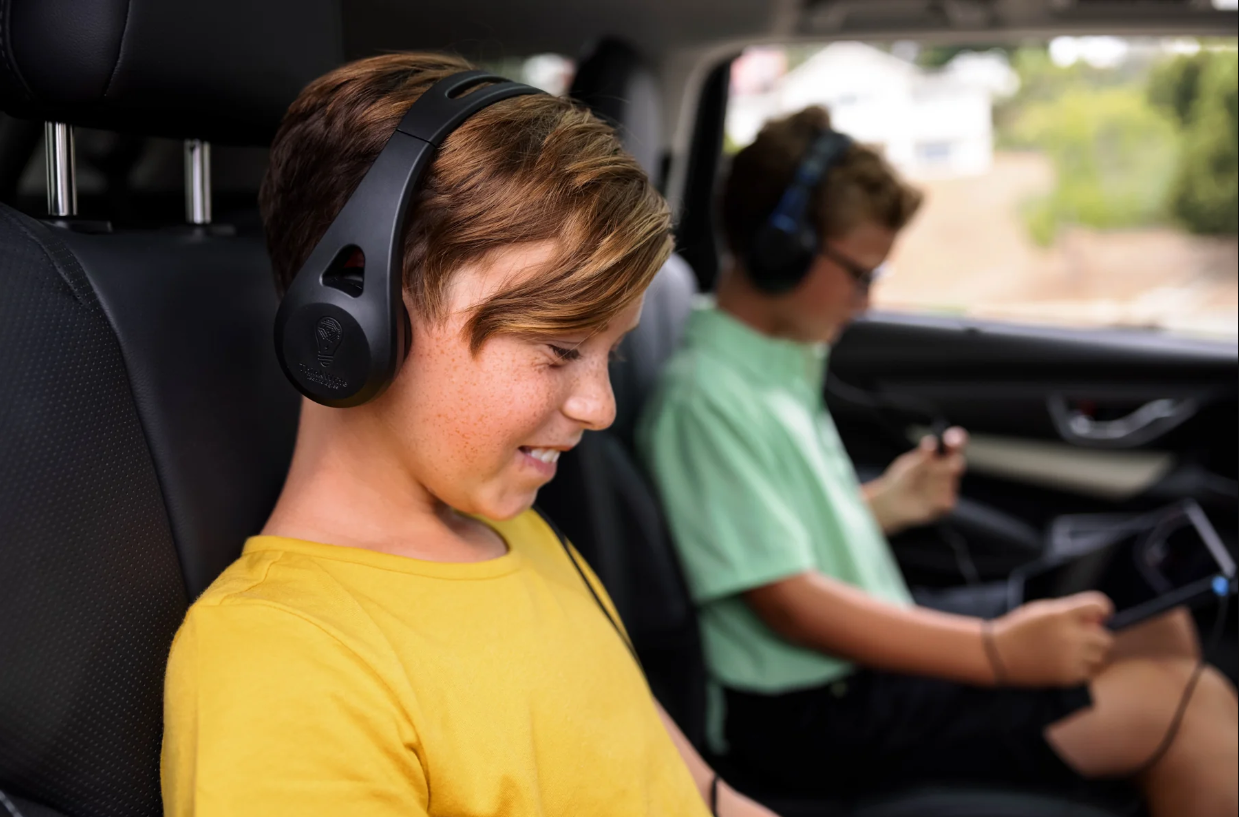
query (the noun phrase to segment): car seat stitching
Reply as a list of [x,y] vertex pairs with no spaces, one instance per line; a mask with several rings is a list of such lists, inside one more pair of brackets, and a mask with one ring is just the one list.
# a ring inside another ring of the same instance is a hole
[[[42,240],[25,224],[10,211],[0,209],[0,215],[19,229],[34,244],[56,271],[80,304],[92,309],[100,309],[100,305],[83,272],[78,266],[79,281],[75,281],[58,256],[62,254],[76,264],[76,259],[55,238],[50,232],[45,236],[46,242]],[[47,246],[52,243],[56,244],[57,253],[51,252]]]

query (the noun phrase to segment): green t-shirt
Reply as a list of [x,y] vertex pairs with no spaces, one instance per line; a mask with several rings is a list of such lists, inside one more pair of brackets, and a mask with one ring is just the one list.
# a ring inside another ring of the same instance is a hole
[[771,338],[754,331],[703,299],[690,318],[682,347],[670,361],[637,429],[639,450],[658,487],[699,615],[707,667],[714,682],[745,691],[776,693],[825,684],[852,671],[851,663],[786,641],[767,627],[744,601],[741,592],[813,569],[897,604],[913,603],[888,545],[861,492],[860,484],[822,399],[827,348]]

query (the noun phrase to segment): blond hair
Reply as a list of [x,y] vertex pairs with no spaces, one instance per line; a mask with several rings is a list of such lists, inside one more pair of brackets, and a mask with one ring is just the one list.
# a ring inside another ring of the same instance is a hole
[[[404,244],[404,286],[420,317],[441,320],[452,275],[466,265],[482,262],[505,246],[553,240],[557,249],[550,264],[477,306],[467,328],[474,352],[494,333],[549,335],[595,329],[637,300],[672,250],[669,209],[635,160],[623,150],[612,128],[565,98],[541,94],[510,98],[479,111],[445,139],[410,207]],[[367,58],[341,67],[309,84],[292,104],[274,140],[259,199],[278,289],[283,292],[362,178],[411,104],[436,81],[474,67],[459,58],[430,54],[400,53]]]

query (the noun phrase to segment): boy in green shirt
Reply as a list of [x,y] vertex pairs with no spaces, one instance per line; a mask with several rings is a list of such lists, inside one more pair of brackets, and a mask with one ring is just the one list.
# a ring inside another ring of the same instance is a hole
[[[896,460],[879,480],[860,485],[821,399],[828,344],[868,305],[868,287],[921,200],[877,154],[831,131],[825,110],[812,108],[771,124],[735,158],[722,203],[726,237],[735,260],[720,281],[716,302],[699,305],[639,427],[638,444],[659,488],[700,617],[706,658],[716,693],[711,726],[717,749],[725,740],[736,759],[772,783],[789,787],[874,788],[886,779],[939,781],[953,778],[1040,786],[1101,777],[1134,776],[1155,816],[1233,814],[1236,808],[1236,703],[1233,687],[1211,667],[1205,670],[1169,747],[1161,748],[1200,650],[1192,622],[1182,609],[1114,637],[1103,627],[1112,605],[1100,593],[1032,603],[1009,612],[992,587],[953,596],[951,613],[917,605],[900,575],[884,536],[939,517],[954,505],[968,436],[958,427],[945,432],[941,455],[933,438]],[[799,277],[787,273],[797,240],[805,248]],[[776,229],[794,244],[770,239]]]

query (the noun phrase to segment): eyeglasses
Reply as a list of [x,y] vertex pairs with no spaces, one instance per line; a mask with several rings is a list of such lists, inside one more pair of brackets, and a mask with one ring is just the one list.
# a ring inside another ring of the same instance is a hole
[[819,254],[842,267],[853,279],[857,287],[863,292],[867,292],[876,280],[880,279],[886,272],[886,264],[884,263],[872,268],[867,268],[845,255],[823,243],[818,249]]

